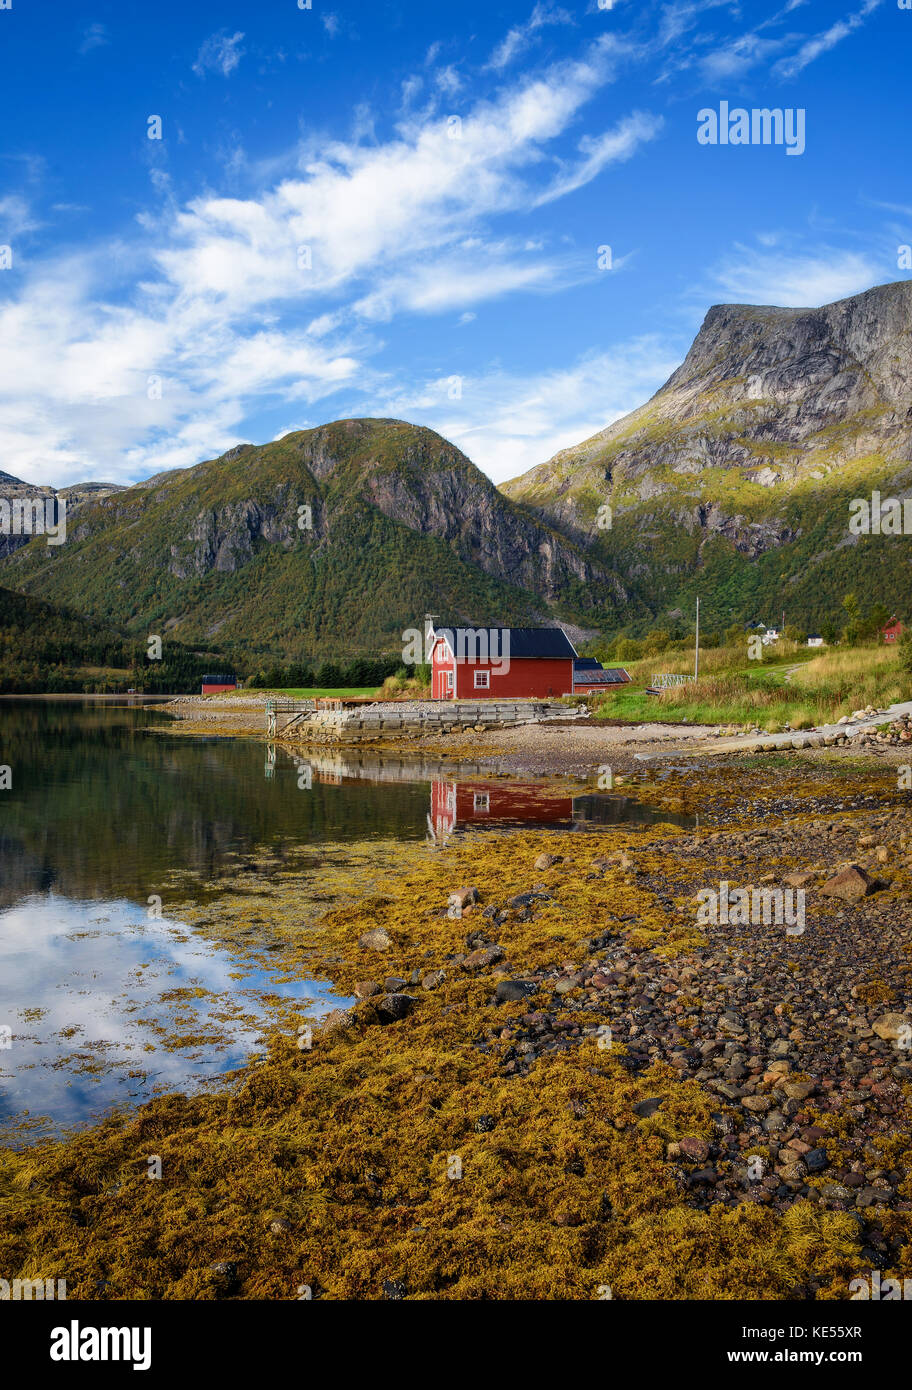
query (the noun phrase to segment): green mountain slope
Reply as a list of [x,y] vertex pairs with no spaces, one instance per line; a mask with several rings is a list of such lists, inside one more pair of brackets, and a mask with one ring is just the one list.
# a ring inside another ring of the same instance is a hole
[[269,657],[400,649],[402,633],[430,609],[466,621],[527,623],[565,618],[598,627],[616,620],[628,600],[623,585],[576,544],[508,500],[458,450],[433,432],[393,420],[349,420],[292,435],[262,447],[244,446],[193,468],[167,473],[81,508],[64,544],[52,549],[38,537],[1,562],[0,574],[9,586],[61,603],[137,634],[166,633],[189,645],[210,645],[245,653],[247,666]]
[[684,363],[648,403],[592,438],[503,486],[502,491],[575,540],[601,563],[618,570],[634,601],[629,612],[635,626],[637,605],[659,620],[678,607],[690,611],[696,594],[702,594],[709,622],[787,617],[813,625],[832,615],[842,594],[856,588],[860,596],[912,614],[912,537],[856,536],[849,533],[849,503],[878,489],[886,496],[902,497],[912,489],[912,282],[883,286],[816,311],[731,305],[711,309]]
[[85,618],[67,608],[0,587],[0,693],[77,692],[111,689],[121,691],[131,687],[149,692],[183,693],[198,690],[201,676],[214,667],[219,670],[226,660],[219,652],[192,652],[172,640],[163,641],[160,658],[149,660],[145,642]]

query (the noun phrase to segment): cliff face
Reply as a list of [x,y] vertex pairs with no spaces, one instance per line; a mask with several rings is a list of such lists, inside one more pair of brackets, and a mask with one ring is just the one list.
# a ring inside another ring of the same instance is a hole
[[428,608],[468,622],[575,620],[596,628],[624,606],[628,595],[609,569],[542,520],[506,499],[461,452],[435,433],[396,420],[348,420],[288,436],[263,447],[243,446],[195,468],[168,473],[78,508],[66,544],[52,553],[45,546],[29,546],[5,562],[6,583],[137,631],[165,629],[180,640],[259,643],[265,652],[394,646]]
[[[92,482],[80,484],[57,490],[51,487],[30,484],[0,470],[0,498],[11,503],[16,499],[39,500],[43,506],[48,499],[57,498],[65,499],[67,504],[67,521],[86,502],[99,500],[121,489],[118,485]],[[29,535],[0,532],[0,560],[29,542]]]
[[[810,569],[856,541],[847,536],[847,500],[879,486],[903,491],[912,460],[912,282],[884,286],[819,309],[788,309],[731,305],[712,307],[682,365],[648,403],[578,446],[565,450],[502,488],[504,495],[526,506],[616,569],[657,615],[670,595],[700,580],[711,599],[724,551],[736,562],[764,560],[758,575],[761,590],[768,574],[805,616],[821,615],[821,604]],[[840,582],[851,585],[854,570],[871,568],[856,555],[839,559]],[[740,608],[744,583],[730,585],[733,616],[755,616]],[[598,528],[599,506],[611,506],[611,530]]]

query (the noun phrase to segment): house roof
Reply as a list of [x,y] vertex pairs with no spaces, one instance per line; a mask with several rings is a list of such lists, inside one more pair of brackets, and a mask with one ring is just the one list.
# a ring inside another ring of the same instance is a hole
[[604,669],[602,663],[592,658],[576,658],[574,661],[574,671],[589,670],[600,670]]
[[460,633],[486,633],[492,660],[507,657],[511,659],[576,659],[576,651],[565,632],[559,628],[487,628],[480,624],[476,627],[440,628],[435,631],[436,638],[444,638],[452,651],[455,639],[457,659],[480,654],[478,642],[466,637],[460,642]]
[[580,671],[574,670],[574,684],[601,685],[608,686],[630,682],[629,674],[622,668],[616,668],[606,669],[602,668],[597,670],[587,670]]

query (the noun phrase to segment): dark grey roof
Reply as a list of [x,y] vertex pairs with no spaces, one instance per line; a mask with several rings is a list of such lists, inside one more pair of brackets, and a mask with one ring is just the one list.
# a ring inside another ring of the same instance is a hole
[[[448,635],[451,647],[455,638],[457,656],[468,651],[470,656],[478,653],[478,643],[467,634],[486,633],[491,657],[507,656],[511,659],[576,659],[575,649],[562,629],[556,628],[509,628],[487,627],[481,624],[474,627],[463,626],[454,628],[436,627],[435,632],[438,637]],[[460,633],[466,634],[460,650]]]
[[623,668],[612,668],[595,670],[574,671],[574,683],[592,685],[614,685],[630,682],[630,676]]
[[604,669],[601,662],[591,658],[577,658],[574,662],[574,671],[589,670],[600,670]]

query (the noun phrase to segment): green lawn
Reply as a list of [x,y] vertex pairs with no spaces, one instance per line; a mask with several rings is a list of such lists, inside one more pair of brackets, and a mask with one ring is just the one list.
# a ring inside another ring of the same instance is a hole
[[300,699],[325,698],[343,698],[372,697],[377,694],[377,688],[350,688],[295,688],[277,689],[261,693]]

